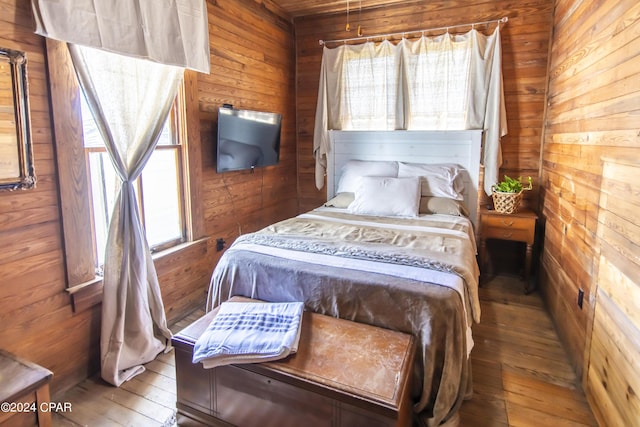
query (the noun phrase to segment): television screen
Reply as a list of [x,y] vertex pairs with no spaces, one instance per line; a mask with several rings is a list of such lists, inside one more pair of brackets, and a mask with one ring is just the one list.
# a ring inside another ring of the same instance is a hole
[[271,113],[230,108],[225,106],[219,108],[218,115],[217,154],[217,173],[223,172],[250,169],[277,164],[279,160],[280,137],[281,131],[281,115],[277,113]]

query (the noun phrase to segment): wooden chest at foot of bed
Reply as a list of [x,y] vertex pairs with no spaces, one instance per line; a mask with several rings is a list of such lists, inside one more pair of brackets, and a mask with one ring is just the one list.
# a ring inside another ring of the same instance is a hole
[[211,425],[248,427],[325,426],[359,427],[410,426],[412,421],[412,403],[410,399],[410,382],[415,354],[415,340],[410,335],[308,312],[304,313],[298,352],[282,360],[257,364],[243,364],[223,366],[205,370],[200,363],[192,364],[193,345],[215,316],[214,310],[192,324],[173,337],[176,367],[178,422],[194,419]]

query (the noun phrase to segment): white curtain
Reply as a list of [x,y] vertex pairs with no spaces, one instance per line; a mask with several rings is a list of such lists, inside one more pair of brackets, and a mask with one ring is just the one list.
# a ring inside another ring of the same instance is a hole
[[472,49],[469,34],[458,36],[446,34],[433,38],[423,37],[414,41],[404,40],[400,42],[402,48],[403,58],[404,83],[406,87],[406,104],[407,130],[465,130],[465,115],[470,99],[469,94],[469,64]]
[[[339,129],[346,130],[392,130],[403,126],[398,121],[402,116],[398,110],[398,102],[402,99],[398,94],[398,87],[397,83],[400,77],[400,60],[398,47],[387,41],[378,44],[368,43],[344,47],[342,88],[339,92],[341,98],[340,103],[343,107],[340,111],[339,122]],[[375,97],[370,96],[373,89],[375,93]]]
[[142,364],[151,361],[163,350],[170,348],[171,333],[167,326],[158,280],[152,258],[140,220],[134,183],[153,151],[170,110],[183,74],[183,69],[75,45],[69,45],[74,66],[88,103],[111,159],[122,183],[115,205],[109,229],[104,267],[104,286],[102,308],[101,354],[101,370],[103,379],[116,386],[145,370]]
[[484,129],[484,190],[491,195],[491,185],[497,181],[501,159],[500,138],[507,133],[502,78],[500,32],[498,26],[492,35],[486,36],[473,29],[467,33],[459,35],[446,34],[435,37],[423,37],[412,41],[405,39],[394,46],[388,40],[376,45],[372,41],[356,46],[345,45],[332,49],[324,47],[317,106],[313,146],[316,163],[316,185],[319,190],[323,187],[326,168],[326,156],[330,149],[328,130],[364,129],[373,130],[385,129],[438,130]]
[[36,33],[46,37],[80,45],[92,47],[167,64],[181,66],[209,74],[210,68],[208,17],[206,0],[137,0],[115,1],[75,0],[31,0],[32,10],[36,25]]

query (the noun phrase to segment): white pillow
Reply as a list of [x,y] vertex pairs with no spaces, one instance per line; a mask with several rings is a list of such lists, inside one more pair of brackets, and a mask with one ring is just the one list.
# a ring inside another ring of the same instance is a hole
[[361,177],[355,192],[355,198],[348,208],[348,212],[355,214],[382,216],[399,216],[414,217],[418,215],[420,198],[420,182],[418,177],[406,178],[376,177]]
[[388,177],[398,177],[398,162],[394,161],[373,161],[349,160],[342,168],[341,175],[336,193],[355,192],[359,178],[365,176]]
[[421,214],[441,214],[459,216],[469,216],[468,210],[462,201],[451,199],[452,198],[434,197],[427,196],[420,199],[419,212]]
[[463,168],[455,164],[430,164],[400,163],[398,170],[398,177],[420,177],[421,183],[421,195],[433,197],[445,197],[457,200],[463,200],[464,183],[462,174]]

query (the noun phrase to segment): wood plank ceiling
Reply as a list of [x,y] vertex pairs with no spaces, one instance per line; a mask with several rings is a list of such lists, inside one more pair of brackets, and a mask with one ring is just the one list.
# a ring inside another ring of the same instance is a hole
[[293,18],[303,16],[323,14],[346,13],[348,1],[351,13],[358,13],[359,8],[366,9],[370,9],[388,6],[398,4],[405,4],[405,5],[419,1],[397,0],[304,0],[271,0],[271,2],[287,13]]

